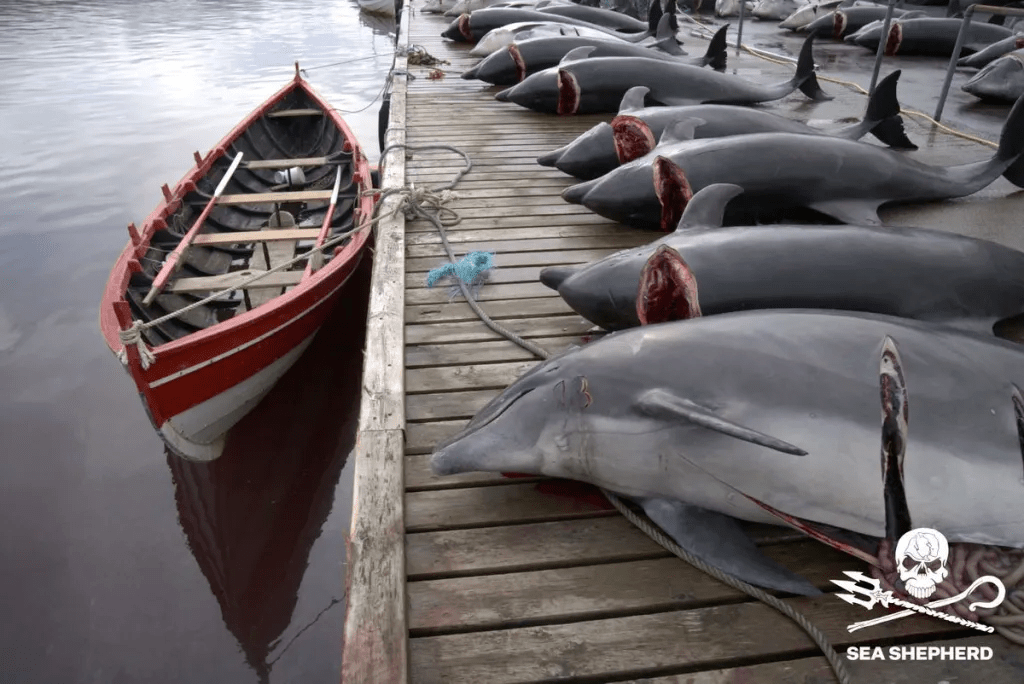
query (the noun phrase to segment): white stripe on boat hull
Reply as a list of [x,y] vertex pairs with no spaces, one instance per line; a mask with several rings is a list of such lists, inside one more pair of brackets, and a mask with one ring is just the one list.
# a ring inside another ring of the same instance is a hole
[[304,352],[315,336],[315,332],[286,354],[255,374],[223,392],[172,417],[159,428],[167,445],[180,456],[193,461],[210,461],[218,458],[223,450],[225,433],[257,404]]

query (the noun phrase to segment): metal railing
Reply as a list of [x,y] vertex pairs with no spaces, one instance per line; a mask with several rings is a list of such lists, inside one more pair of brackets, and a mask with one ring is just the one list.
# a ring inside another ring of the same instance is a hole
[[[970,21],[975,11],[979,11],[996,15],[1013,16],[1024,16],[1024,9],[977,4],[972,4],[965,11],[952,55],[946,73],[942,89],[933,119],[936,121],[940,120],[951,83],[953,74],[963,46]],[[958,0],[950,0],[950,7],[957,1]]]

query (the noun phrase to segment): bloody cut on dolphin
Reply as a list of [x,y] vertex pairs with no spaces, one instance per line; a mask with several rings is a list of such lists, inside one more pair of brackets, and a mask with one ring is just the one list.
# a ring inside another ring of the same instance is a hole
[[[876,211],[883,204],[931,201],[969,195],[988,186],[1001,175],[1024,188],[1021,157],[1024,147],[1024,96],[1010,109],[995,154],[988,160],[946,167],[929,166],[885,148],[829,136],[814,136],[785,133],[766,133],[687,141],[659,147],[647,155],[622,166],[597,179],[571,186],[561,194],[567,201],[583,205],[601,215],[627,224],[669,230],[675,228],[692,193],[714,183],[732,183],[743,187],[743,195],[730,205],[730,211],[743,210],[746,214],[806,207],[849,224],[881,225]],[[695,122],[677,123],[674,138],[681,138]]]
[[604,329],[617,330],[647,323],[757,309],[806,308],[869,312],[938,323],[990,335],[996,327],[1024,314],[1024,253],[1000,244],[947,232],[918,228],[836,225],[765,225],[721,227],[725,206],[743,191],[737,185],[715,184],[700,190],[689,202],[675,232],[647,245],[625,250],[581,267],[551,266],[540,271],[541,282],[556,290],[573,310]]
[[[661,513],[690,536],[710,526],[731,541],[743,536],[729,520],[796,525],[814,537],[875,563],[878,541],[904,526],[900,511],[907,512],[915,525],[942,530],[950,541],[1024,548],[1022,434],[1015,399],[1024,380],[1024,353],[1018,344],[931,324],[873,314],[776,309],[707,316],[623,330],[541,362],[478,412],[462,432],[436,447],[430,463],[438,476],[473,471],[514,472],[582,480],[645,502],[664,501]],[[697,545],[695,552],[708,562],[752,583],[802,593],[795,578],[767,563],[750,545]],[[879,429],[880,376],[892,369],[911,392],[913,429],[896,420],[908,404],[890,378]],[[899,345],[899,364],[879,365],[890,348]],[[879,445],[885,445],[890,464],[879,468]],[[675,541],[694,550],[693,540],[683,533]]]
[[656,141],[678,122],[691,119],[704,121],[692,131],[695,139],[767,132],[786,132],[810,135],[832,135],[848,139],[858,139],[869,133],[895,149],[917,149],[916,145],[907,138],[896,93],[900,70],[896,70],[880,81],[868,101],[864,117],[859,122],[831,131],[825,131],[786,117],[749,107],[710,104],[673,107],[644,107],[644,101],[649,89],[643,85],[631,88],[621,100],[618,115],[609,123],[601,122],[568,144],[538,158],[538,163],[544,166],[553,166],[568,174],[584,180],[594,179],[624,164],[644,156],[655,148]]

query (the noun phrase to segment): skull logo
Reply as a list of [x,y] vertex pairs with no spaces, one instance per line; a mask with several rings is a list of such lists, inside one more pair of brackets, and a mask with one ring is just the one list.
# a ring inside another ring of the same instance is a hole
[[898,571],[908,593],[918,599],[929,598],[936,590],[937,584],[942,582],[949,573],[947,566],[949,551],[948,542],[940,532],[930,528],[916,528],[903,535],[897,544],[895,551],[895,558]]

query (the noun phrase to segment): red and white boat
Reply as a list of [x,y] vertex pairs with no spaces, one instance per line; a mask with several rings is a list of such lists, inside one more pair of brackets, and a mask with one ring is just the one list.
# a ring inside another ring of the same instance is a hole
[[371,169],[356,139],[341,117],[300,77],[297,64],[295,78],[251,113],[205,156],[195,153],[196,166],[173,188],[163,187],[164,199],[139,228],[129,225],[129,241],[112,270],[100,308],[100,328],[109,347],[121,359],[135,383],[154,426],[172,451],[190,460],[209,461],[221,455],[225,433],[261,399],[309,345],[362,256],[369,237],[373,204]]

